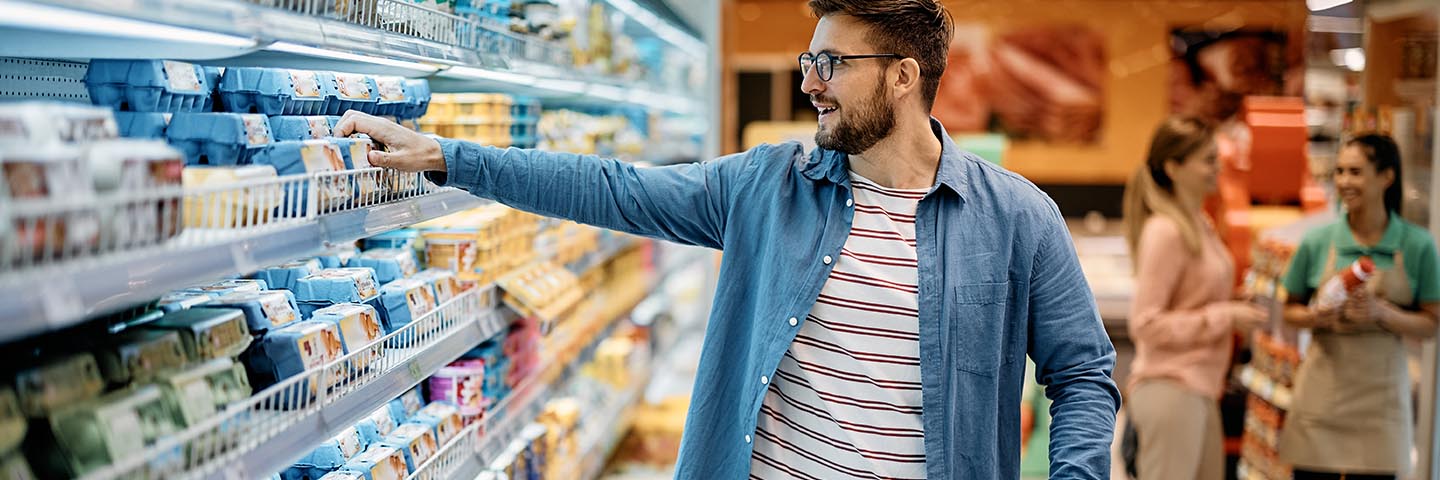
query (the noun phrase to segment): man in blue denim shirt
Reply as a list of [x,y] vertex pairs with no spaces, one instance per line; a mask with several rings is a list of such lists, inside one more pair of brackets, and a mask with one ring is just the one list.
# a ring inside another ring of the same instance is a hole
[[[590,156],[488,147],[460,141],[430,139],[383,120],[351,111],[340,123],[337,134],[366,133],[390,149],[371,153],[371,164],[409,171],[429,171],[431,179],[523,210],[676,242],[725,250],[677,469],[677,478],[747,478],[762,436],[772,377],[801,349],[795,337],[814,323],[818,299],[833,286],[831,271],[845,261],[862,190],[914,193],[913,213],[913,228],[910,269],[913,297],[900,297],[914,307],[908,335],[915,340],[919,410],[911,417],[888,417],[924,430],[912,440],[921,452],[917,477],[969,479],[1018,478],[1020,394],[1027,353],[1037,365],[1036,377],[1051,400],[1050,478],[1108,478],[1109,447],[1120,396],[1110,376],[1115,358],[1061,216],[1052,201],[1028,181],[958,149],[930,114],[952,29],[948,13],[934,0],[811,0],[819,21],[809,51],[802,55],[803,87],[820,113],[817,149],[806,154],[798,143],[770,145],[700,163],[647,169]],[[789,439],[766,435],[776,442],[819,440],[862,463],[845,464],[792,448],[793,458],[770,465],[769,475],[820,478],[892,476],[871,452],[839,438]],[[826,416],[847,406],[824,400],[809,409]],[[902,426],[858,422],[873,432]]]

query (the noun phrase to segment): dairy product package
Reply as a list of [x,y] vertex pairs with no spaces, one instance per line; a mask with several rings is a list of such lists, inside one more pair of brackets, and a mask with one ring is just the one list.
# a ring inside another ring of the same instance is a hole
[[382,316],[386,322],[386,332],[391,333],[402,328],[412,322],[421,318],[435,309],[435,304],[433,291],[424,281],[416,279],[400,279],[384,285],[380,290],[380,302],[386,313]]
[[413,278],[427,283],[432,290],[437,307],[453,299],[464,291],[463,287],[454,272],[442,269],[430,268],[417,273]]
[[375,269],[376,275],[376,280],[382,284],[387,284],[396,280],[407,278],[416,274],[418,270],[417,262],[413,250],[400,248],[394,249],[378,249],[366,250],[353,260],[351,265],[355,267],[363,267]]
[[244,312],[251,335],[261,335],[270,330],[287,326],[301,319],[298,306],[292,292],[287,290],[269,290],[258,292],[238,292],[225,295],[211,301],[207,306],[215,308],[235,308]]
[[212,95],[216,70],[207,71],[205,67],[182,62],[163,60],[119,60],[95,59],[90,62],[85,79],[92,103],[120,110],[143,112],[205,112],[213,110]]
[[170,144],[185,154],[186,165],[208,165],[229,166],[249,164],[254,156],[266,150],[273,142],[267,117],[259,114],[215,113],[178,113],[172,117],[166,135]]
[[320,115],[324,110],[326,98],[321,86],[321,74],[313,71],[272,68],[253,68],[229,68],[221,78],[218,90],[222,106],[226,111],[240,113],[257,113],[267,115]]
[[319,272],[322,268],[319,260],[314,258],[290,262],[262,269],[255,274],[256,278],[265,281],[269,287],[274,289],[295,290],[299,279]]
[[398,449],[403,453],[408,471],[412,473],[437,453],[438,444],[431,428],[423,423],[407,423],[401,425],[388,437],[379,444]]
[[428,385],[431,402],[445,402],[457,406],[460,414],[469,417],[477,417],[483,414],[485,406],[483,391],[483,385],[485,378],[485,365],[482,360],[474,359],[457,360],[442,368],[429,378]]
[[381,445],[373,445],[344,466],[341,470],[361,473],[365,480],[404,480],[409,473],[405,455],[400,449]]

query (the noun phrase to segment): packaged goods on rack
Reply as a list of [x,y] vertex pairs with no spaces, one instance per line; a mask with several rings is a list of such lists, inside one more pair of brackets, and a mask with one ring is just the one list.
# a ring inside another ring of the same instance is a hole
[[327,99],[322,92],[320,77],[317,72],[268,68],[228,68],[219,81],[218,90],[222,106],[227,111],[241,113],[257,113],[267,115],[320,115],[325,109]]
[[224,191],[207,195],[186,195],[183,206],[186,228],[244,228],[268,222],[281,206],[285,190],[279,185],[255,185],[266,180],[278,179],[278,175],[274,167],[266,165],[248,165],[244,166],[186,166],[182,172],[182,183],[187,190],[201,191],[239,184],[254,185],[241,188],[228,188]]
[[321,265],[318,259],[311,258],[286,263],[262,269],[255,274],[255,278],[265,281],[269,287],[276,289],[294,290],[299,279],[319,272]]
[[[263,389],[288,378],[316,369],[340,359],[345,354],[336,324],[320,321],[302,321],[286,327],[273,330],[260,337],[256,346],[244,356],[252,384],[258,389]],[[330,375],[331,381],[338,383],[344,379],[344,375]],[[310,385],[311,392],[331,386]]]
[[103,205],[100,209],[101,229],[100,238],[107,250],[132,248],[160,243],[180,235],[183,226],[179,199],[172,197],[155,198],[143,195],[134,195],[135,192],[177,192],[183,184],[182,170],[184,162],[180,152],[159,141],[125,140],[118,139],[93,142],[87,145],[85,155],[86,165],[96,193],[110,197],[119,197],[120,201]]
[[167,313],[158,319],[142,326],[147,329],[172,330],[178,332],[185,347],[188,360],[195,363],[221,358],[233,358],[248,348],[252,340],[244,314],[240,310],[198,307]]
[[248,398],[253,393],[248,376],[242,365],[234,362],[228,358],[219,358],[198,364],[186,370],[173,372],[160,379],[159,383],[166,397],[181,417],[185,425],[194,426],[230,405]]
[[418,414],[425,404],[424,399],[419,387],[417,387],[407,391],[395,399],[390,402],[392,416],[399,422],[403,423],[408,421]]
[[214,297],[201,292],[187,291],[168,292],[156,302],[156,307],[166,313],[189,308],[206,304]]
[[377,445],[371,447],[344,466],[341,470],[360,473],[365,480],[401,480],[407,477],[409,470],[404,453],[399,449],[389,446]]
[[376,99],[374,79],[370,76],[355,74],[331,72],[316,72],[326,99],[323,115],[340,115],[349,110],[356,110],[367,113],[375,113]]
[[50,145],[65,145],[112,139],[117,136],[117,125],[109,109],[62,102],[37,101],[33,102],[17,102],[0,104],[0,124],[6,128],[0,129],[0,148],[7,150],[18,147]]
[[342,431],[331,439],[321,444],[300,460],[280,474],[281,478],[285,480],[315,480],[340,470],[347,463],[361,454],[369,445],[361,436],[357,428],[351,427]]
[[346,354],[354,353],[376,344],[384,335],[384,330],[378,313],[371,305],[355,303],[342,303],[319,309],[312,313],[310,320],[334,324],[339,331],[343,349]]
[[433,290],[423,281],[415,279],[399,279],[380,287],[380,302],[385,313],[382,317],[386,319],[386,332],[392,332],[397,330],[428,313],[436,307],[433,295]]
[[[517,120],[511,115],[515,104],[515,98],[507,94],[489,93],[463,93],[461,94],[438,94],[433,97],[428,114],[421,121],[422,129],[433,132],[443,137],[468,141],[500,147],[512,146],[512,129]],[[523,119],[533,124],[535,118]]]
[[164,140],[172,114],[157,112],[139,112],[117,111],[113,113],[118,129],[118,135],[127,138]]
[[377,281],[383,284],[392,282],[399,279],[411,277],[418,272],[417,262],[413,250],[400,248],[365,250],[350,263],[355,267],[370,268],[375,269]]
[[232,293],[213,299],[207,306],[215,308],[233,308],[243,311],[251,334],[262,335],[269,330],[283,328],[300,320],[301,316],[294,294],[288,290],[269,290],[261,292],[240,292]]
[[413,278],[424,282],[430,286],[437,304],[442,305],[454,298],[465,290],[454,273],[448,270],[434,269],[427,269],[416,274]]
[[438,371],[428,379],[427,386],[431,402],[446,402],[456,405],[459,414],[474,419],[480,418],[486,410],[482,387],[486,370],[484,361],[476,359],[461,359],[453,362]]
[[315,258],[320,261],[323,268],[329,269],[340,268],[349,266],[349,262],[354,258],[360,254],[360,250],[353,244],[345,244],[333,246]]
[[141,112],[207,112],[213,110],[212,97],[216,80],[221,76],[218,68],[165,60],[104,60],[97,59],[91,61],[84,80],[92,103],[117,109]]
[[417,412],[411,423],[417,423],[430,427],[438,445],[444,445],[448,443],[458,435],[465,425],[458,408],[452,403],[441,401],[433,401]]
[[316,115],[306,116],[287,116],[277,115],[269,117],[269,127],[274,138],[278,141],[295,141],[315,139],[325,139],[333,136],[332,132],[341,117]]
[[28,417],[34,418],[43,417],[66,406],[94,398],[103,391],[104,382],[97,364],[93,356],[87,353],[78,353],[46,361],[34,367],[23,370],[17,374],[15,381],[16,393],[21,410]]
[[198,286],[185,289],[187,291],[204,293],[214,298],[220,297],[235,293],[256,293],[264,291],[268,289],[269,285],[261,279],[226,279],[206,285]]
[[341,303],[364,303],[376,308],[380,312],[383,322],[386,311],[380,303],[378,286],[372,269],[364,268],[326,268],[317,273],[298,280],[295,292],[302,316],[311,316],[315,310]]
[[576,305],[584,294],[578,287],[578,279],[574,273],[565,268],[550,262],[541,262],[531,267],[513,272],[499,279],[496,283],[504,290],[504,302],[525,316],[535,316],[548,321],[557,320]]
[[104,378],[111,386],[121,386],[133,383],[147,383],[169,370],[182,368],[187,362],[183,344],[178,333],[171,331],[158,331],[134,330],[125,332],[108,339],[102,347],[95,350],[96,361]]
[[165,399],[158,386],[146,386],[113,392],[101,398],[68,406],[55,412],[49,417],[51,429],[55,436],[58,448],[50,453],[55,459],[46,466],[62,465],[64,474],[78,476],[108,465],[117,460],[133,456],[162,438],[182,430],[184,426],[180,416]]
[[400,450],[403,454],[408,471],[413,473],[436,453],[439,447],[432,429],[424,424],[407,422],[401,425],[388,437],[379,444]]

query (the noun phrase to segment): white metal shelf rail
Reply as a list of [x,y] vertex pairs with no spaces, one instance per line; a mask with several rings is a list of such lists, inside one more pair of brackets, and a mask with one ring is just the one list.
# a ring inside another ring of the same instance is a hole
[[478,343],[502,331],[506,324],[496,310],[493,286],[469,290],[371,346],[263,390],[244,402],[232,405],[218,415],[142,452],[138,457],[123,459],[107,469],[88,475],[86,479],[138,478],[152,479],[197,478],[256,478],[287,467],[321,442],[357,422],[390,399],[395,398]]

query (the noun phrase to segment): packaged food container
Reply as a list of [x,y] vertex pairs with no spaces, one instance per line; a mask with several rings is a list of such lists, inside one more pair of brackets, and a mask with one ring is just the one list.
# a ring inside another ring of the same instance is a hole
[[423,280],[411,279],[400,279],[384,285],[380,290],[380,303],[387,313],[383,316],[386,321],[387,334],[402,328],[412,322],[421,318],[435,309],[435,304],[433,291]]
[[324,139],[332,137],[332,119],[336,117],[314,115],[312,116],[269,116],[269,125],[273,138],[277,141],[296,141],[316,139]]
[[438,445],[446,445],[459,434],[464,427],[464,422],[457,407],[449,402],[432,402],[420,410],[411,422],[425,425],[430,427]]
[[182,369],[187,361],[183,344],[178,333],[173,331],[146,330],[140,329],[127,331],[117,335],[106,344],[95,351],[98,365],[104,379],[111,385],[127,385],[131,383],[148,383],[170,370]]
[[[315,321],[302,321],[283,328],[273,330],[260,339],[257,349],[247,352],[245,358],[254,388],[263,389],[290,377],[313,370],[340,359],[344,353],[339,333],[334,324]],[[337,383],[344,379],[331,374],[331,381]],[[311,392],[316,391],[317,385],[310,385]]]
[[238,292],[225,295],[211,301],[207,306],[214,308],[234,308],[244,312],[250,332],[254,335],[261,335],[270,330],[284,327],[300,320],[299,308],[292,292],[287,290],[269,290],[257,292]]
[[157,307],[167,313],[203,305],[215,297],[206,293],[194,291],[178,291],[168,293],[157,301]]
[[317,77],[321,85],[322,92],[326,97],[324,115],[341,115],[348,110],[356,110],[364,113],[375,114],[377,101],[377,87],[372,77],[366,75],[342,73],[318,72]]
[[364,441],[356,428],[352,427],[343,430],[334,437],[321,444],[304,457],[280,474],[283,480],[315,480],[337,471],[353,459],[359,456],[368,445]]
[[359,472],[365,480],[404,480],[409,473],[405,455],[401,450],[396,448],[381,445],[371,447],[343,467],[341,471]]
[[401,425],[388,437],[379,444],[381,445],[398,449],[403,453],[407,469],[411,473],[415,472],[418,468],[435,455],[438,449],[438,444],[432,430],[429,426],[419,423],[406,423]]
[[109,195],[154,192],[155,196],[136,195],[118,202],[111,202],[100,209],[103,245],[123,249],[156,244],[179,235],[182,229],[181,195],[184,161],[181,153],[158,140],[117,139],[91,143],[86,149],[85,158],[96,193]]
[[78,353],[47,361],[35,367],[23,370],[16,375],[15,386],[21,409],[28,417],[42,417],[66,406],[95,398],[105,387],[98,365],[90,353]]
[[69,470],[81,475],[137,454],[161,438],[180,432],[185,428],[179,416],[165,400],[159,387],[151,386],[116,391],[96,400],[70,405],[50,416],[49,422]]
[[214,71],[208,72],[201,66],[182,62],[163,60],[119,60],[93,59],[86,73],[85,81],[92,103],[118,110],[145,112],[205,112],[213,110],[212,98]]
[[78,145],[91,141],[116,138],[117,126],[111,109],[64,102],[46,101],[26,102],[0,103],[0,150],[12,150],[41,146]]
[[248,399],[252,392],[247,374],[242,366],[228,358],[217,358],[165,376],[158,382],[166,398],[172,405],[187,426],[193,426],[221,411],[228,405]]
[[[187,193],[184,203],[185,225],[192,228],[241,228],[266,224],[279,214],[291,217],[298,215],[299,211],[288,206],[285,212],[279,212],[285,190],[280,183],[261,181],[278,177],[276,169],[268,165],[234,166],[186,166],[182,173],[184,188],[195,193]],[[234,184],[249,184],[243,187],[223,188]]]
[[318,259],[310,258],[265,268],[256,273],[255,277],[266,282],[270,287],[275,289],[294,290],[299,279],[319,272],[322,268]]
[[202,307],[197,307],[168,313],[155,321],[145,325],[145,329],[173,330],[179,332],[190,361],[197,363],[219,358],[232,358],[244,351],[251,344],[251,337],[244,314],[240,310]]
[[485,363],[477,359],[461,359],[453,362],[437,371],[428,381],[431,402],[446,402],[457,406],[460,414],[469,417],[477,417],[483,414],[485,405],[482,389],[485,377]]
[[119,136],[125,138],[165,140],[169,122],[173,114],[156,112],[133,112],[119,111],[113,113],[118,129]]
[[417,262],[413,250],[402,248],[388,248],[367,250],[363,252],[351,262],[353,267],[371,268],[375,270],[377,282],[385,284],[415,275],[418,271]]
[[335,324],[339,330],[343,346],[346,354],[358,352],[374,344],[384,336],[379,314],[371,305],[358,303],[341,303],[317,310],[309,317],[313,321],[320,321]]
[[257,113],[267,115],[320,115],[324,110],[326,99],[322,86],[320,72],[272,68],[229,68],[221,78],[219,85],[219,95],[222,106],[226,111],[241,113]]
[[184,153],[187,165],[210,165],[229,166],[249,164],[254,156],[263,151],[273,142],[267,117],[259,114],[217,113],[179,113],[172,117],[166,132],[167,139],[170,144]]

